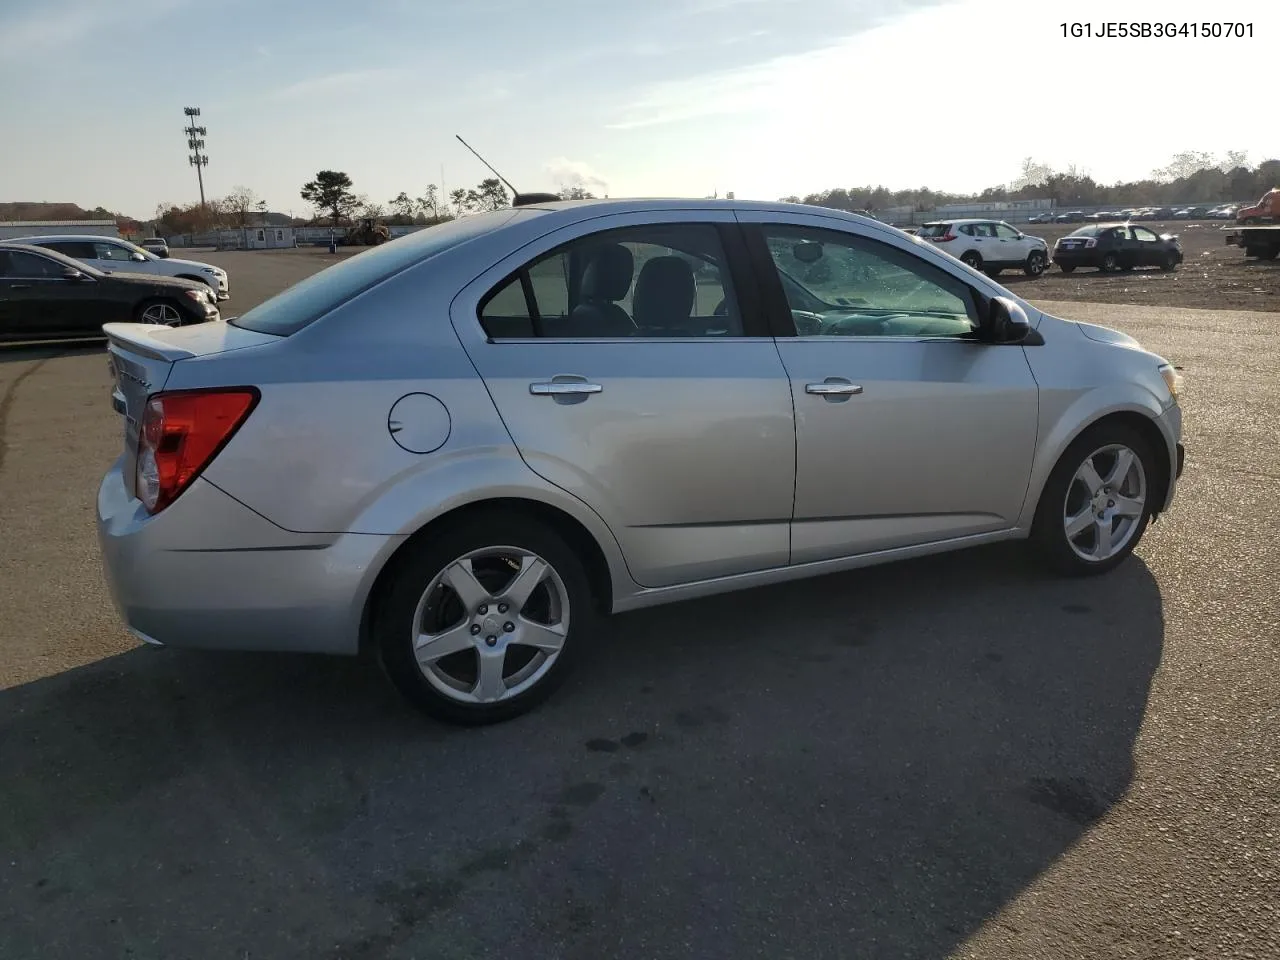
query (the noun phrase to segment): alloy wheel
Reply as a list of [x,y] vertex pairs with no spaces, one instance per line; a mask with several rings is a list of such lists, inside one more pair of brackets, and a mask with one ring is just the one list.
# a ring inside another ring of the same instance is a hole
[[170,326],[178,326],[181,320],[181,316],[175,308],[168,304],[162,303],[158,303],[148,306],[141,315],[141,322],[151,324]]
[[551,669],[563,648],[570,626],[570,606],[565,582],[550,563],[531,551],[511,546],[495,546],[473,551],[452,561],[432,580],[416,605],[411,641],[419,669],[433,687],[448,698],[467,704],[493,704],[515,697],[537,684]]
[[1078,467],[1068,486],[1064,504],[1063,527],[1068,544],[1078,557],[1089,562],[1101,562],[1109,559],[1124,549],[1140,527],[1144,516],[1147,482],[1141,458],[1130,448],[1122,444],[1110,444],[1093,451]]

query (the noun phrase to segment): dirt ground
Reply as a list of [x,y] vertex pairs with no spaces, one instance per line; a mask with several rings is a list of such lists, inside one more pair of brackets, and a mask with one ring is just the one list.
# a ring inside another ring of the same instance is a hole
[[[1078,301],[1210,309],[1280,311],[1280,260],[1266,261],[1245,258],[1240,248],[1224,244],[1225,227],[1221,221],[1190,222],[1173,221],[1143,223],[1158,233],[1172,233],[1180,237],[1186,260],[1176,272],[1165,273],[1154,267],[1117,274],[1103,274],[1093,269],[1081,269],[1068,276],[1055,266],[1035,281],[1011,270],[1002,272],[998,281],[1020,296],[1030,300]],[[1026,233],[1044,238],[1051,246],[1059,238],[1079,228],[1078,224],[1027,225],[1020,226]]]

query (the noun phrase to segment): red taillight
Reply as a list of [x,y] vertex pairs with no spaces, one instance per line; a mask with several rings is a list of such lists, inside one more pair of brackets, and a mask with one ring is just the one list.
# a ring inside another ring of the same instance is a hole
[[260,395],[252,388],[226,389],[185,391],[157,394],[148,400],[140,430],[136,475],[137,494],[149,513],[155,514],[171,504],[211,461],[248,416]]
[[934,238],[938,242],[945,242],[950,241],[956,239],[955,235],[949,232],[945,234]]

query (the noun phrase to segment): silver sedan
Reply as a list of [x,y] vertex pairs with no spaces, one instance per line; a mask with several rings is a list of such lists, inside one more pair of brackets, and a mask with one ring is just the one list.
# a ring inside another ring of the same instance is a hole
[[433,226],[322,271],[230,322],[177,329],[107,324],[116,408],[125,418],[124,449],[98,491],[99,532],[108,580],[124,620],[139,639],[162,646],[351,653],[372,647],[396,685],[422,709],[448,721],[480,724],[516,716],[550,694],[606,614],[1003,540],[1028,538],[1050,567],[1066,575],[1104,573],[1128,557],[1152,518],[1171,505],[1183,458],[1177,372],[1122,333],[1048,316],[927,242],[867,218],[798,205],[703,201],[582,201],[525,205]]

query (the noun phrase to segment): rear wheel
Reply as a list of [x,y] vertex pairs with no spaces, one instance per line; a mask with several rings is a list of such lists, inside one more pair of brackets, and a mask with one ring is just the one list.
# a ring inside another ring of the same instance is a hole
[[142,323],[174,327],[182,324],[182,314],[172,301],[158,299],[145,302],[138,307],[135,315],[138,322]]
[[492,512],[446,529],[418,544],[395,569],[373,612],[373,636],[384,668],[401,693],[427,714],[450,723],[477,725],[507,720],[534,708],[562,682],[595,616],[587,575],[579,558],[550,527],[518,513]]
[[1120,268],[1120,262],[1118,256],[1114,253],[1106,253],[1102,259],[1100,269],[1104,272],[1108,273],[1117,272]]
[[1025,275],[1033,277],[1037,277],[1043,274],[1047,267],[1047,258],[1043,252],[1037,250],[1031,252],[1028,256],[1023,268]]
[[976,270],[981,270],[983,261],[981,256],[975,251],[967,251],[960,259],[965,264]]
[[1043,560],[1060,573],[1077,576],[1103,573],[1117,566],[1133,551],[1147,527],[1153,506],[1150,498],[1157,470],[1154,453],[1143,436],[1124,423],[1103,424],[1088,429],[1068,447],[1054,468],[1042,492],[1032,530],[1032,540]]

